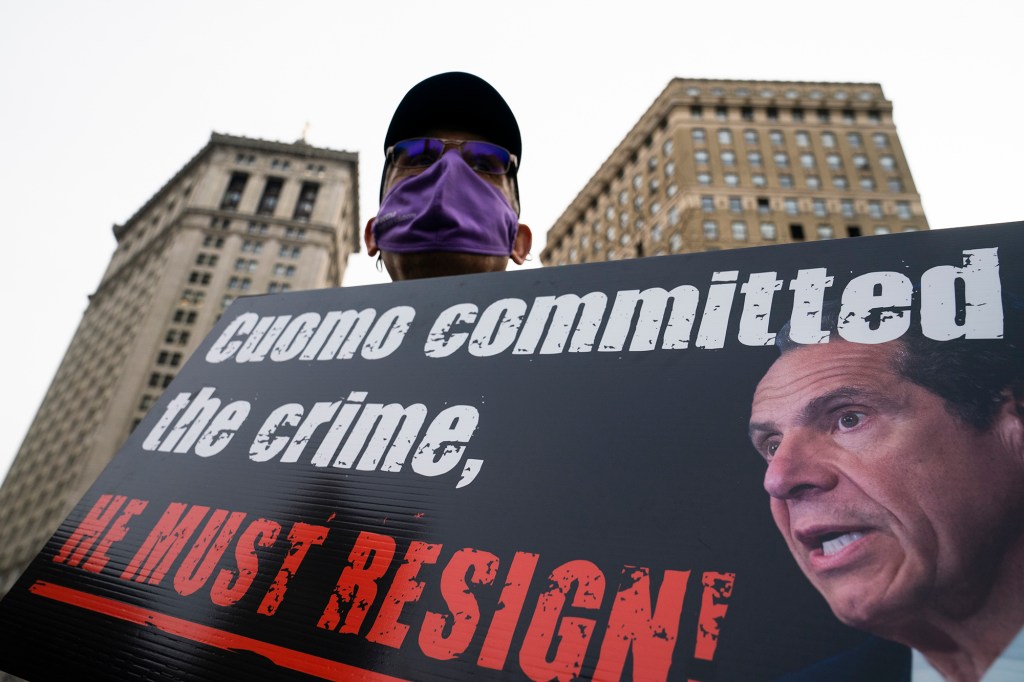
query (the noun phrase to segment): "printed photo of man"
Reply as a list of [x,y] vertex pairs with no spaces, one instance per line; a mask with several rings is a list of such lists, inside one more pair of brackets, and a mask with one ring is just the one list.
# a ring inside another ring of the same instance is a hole
[[917,331],[891,342],[872,345],[847,342],[834,334],[827,344],[799,345],[780,337],[781,355],[762,378],[753,395],[749,431],[752,442],[767,464],[764,481],[774,519],[797,564],[843,623],[913,648],[912,680],[995,681],[1024,679],[1024,362],[1019,349],[1004,341],[931,341]]

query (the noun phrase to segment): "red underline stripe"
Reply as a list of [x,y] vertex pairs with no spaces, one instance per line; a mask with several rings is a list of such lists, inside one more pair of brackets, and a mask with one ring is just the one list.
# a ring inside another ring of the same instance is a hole
[[173,635],[228,651],[242,650],[255,653],[268,659],[278,666],[326,679],[347,682],[408,682],[402,679],[345,664],[181,619],[115,600],[90,594],[74,589],[38,580],[29,589],[33,594],[140,625],[154,627]]

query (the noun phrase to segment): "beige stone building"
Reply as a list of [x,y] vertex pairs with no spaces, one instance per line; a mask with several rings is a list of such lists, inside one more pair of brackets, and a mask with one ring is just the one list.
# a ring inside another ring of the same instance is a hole
[[551,228],[541,262],[553,265],[929,229],[922,206],[892,120],[892,105],[878,84],[677,79],[673,79]]
[[124,224],[112,227],[118,244],[0,491],[0,595],[5,592],[101,471],[232,300],[239,295],[340,286],[348,255],[358,250],[358,154],[313,147],[302,141],[288,144],[213,133],[209,142]]

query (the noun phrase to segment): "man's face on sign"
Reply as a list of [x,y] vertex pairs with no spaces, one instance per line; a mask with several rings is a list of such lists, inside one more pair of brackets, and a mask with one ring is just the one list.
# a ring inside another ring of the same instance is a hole
[[1020,491],[1024,490],[1019,445],[1019,424],[1010,399],[989,429],[980,432],[952,415],[941,398],[899,375],[892,367],[901,344],[861,345],[842,341],[794,349],[778,359],[759,383],[753,398],[750,431],[752,442],[767,464],[764,482],[775,522],[802,570],[843,622],[878,633],[922,615],[928,608],[972,610],[985,595],[997,548],[1011,544],[1021,512]]

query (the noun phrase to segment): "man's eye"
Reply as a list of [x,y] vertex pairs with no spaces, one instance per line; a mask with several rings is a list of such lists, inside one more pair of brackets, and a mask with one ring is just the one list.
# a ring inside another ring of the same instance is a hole
[[770,461],[774,456],[781,444],[777,441],[770,441],[764,445],[763,449],[764,453],[764,457],[766,461]]
[[401,165],[408,167],[424,167],[432,165],[436,160],[436,155],[428,151],[427,152],[417,153],[411,153],[404,156]]
[[503,170],[503,166],[496,157],[488,155],[476,154],[471,157],[468,161],[468,165],[475,171],[490,173],[498,173]]
[[864,416],[862,413],[854,412],[848,412],[842,414],[839,418],[837,424],[841,430],[848,430],[857,427],[861,422]]

